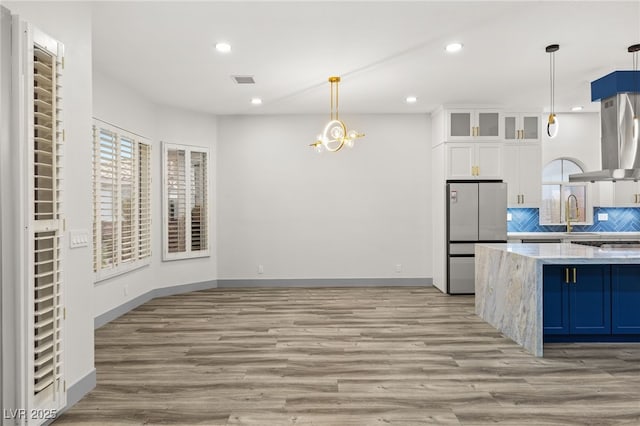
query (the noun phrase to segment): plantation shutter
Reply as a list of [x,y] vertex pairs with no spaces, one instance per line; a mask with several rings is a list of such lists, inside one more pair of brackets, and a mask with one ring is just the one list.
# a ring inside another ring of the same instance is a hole
[[206,215],[207,197],[207,181],[206,177],[207,163],[206,153],[202,152],[191,152],[191,193],[190,195],[191,201],[190,205],[191,209],[191,251],[200,251],[207,250],[207,219]]
[[151,165],[151,150],[149,145],[141,143],[138,145],[139,153],[139,184],[138,193],[139,201],[138,222],[139,226],[138,231],[138,258],[143,259],[151,256]]
[[22,24],[20,54],[24,59],[25,94],[27,106],[25,119],[27,143],[27,183],[30,196],[28,229],[27,258],[30,265],[27,271],[28,293],[27,297],[29,333],[28,364],[28,389],[29,407],[35,409],[59,409],[66,405],[66,386],[64,382],[63,323],[65,315],[63,296],[63,246],[64,224],[62,211],[63,191],[62,169],[64,132],[62,125],[62,111],[61,81],[63,65],[63,45],[26,24]]
[[108,269],[114,267],[117,261],[117,211],[116,207],[118,202],[118,159],[119,155],[117,138],[115,134],[103,129],[99,129],[94,126],[94,138],[97,138],[97,143],[94,143],[94,242],[94,258],[96,258],[94,265],[95,271]]
[[163,260],[171,260],[209,255],[208,212],[208,150],[203,148],[164,143],[163,215],[164,251]]
[[137,184],[138,175],[137,170],[138,165],[137,158],[138,151],[136,149],[134,140],[121,136],[120,141],[120,192],[121,196],[119,216],[120,214],[120,257],[121,263],[126,263],[137,259],[138,233],[133,230],[137,230],[138,216],[136,207],[139,199]]

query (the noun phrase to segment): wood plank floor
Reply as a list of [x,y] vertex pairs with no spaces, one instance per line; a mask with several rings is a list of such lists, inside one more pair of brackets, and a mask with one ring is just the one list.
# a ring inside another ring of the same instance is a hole
[[545,346],[546,358],[534,358],[474,315],[473,296],[446,296],[432,288],[374,287],[370,288],[312,288],[216,289],[155,299],[96,331],[97,388],[61,417],[54,424],[225,424],[278,425],[282,424],[345,425],[429,424],[446,425],[579,425],[640,424],[640,344],[555,344]]

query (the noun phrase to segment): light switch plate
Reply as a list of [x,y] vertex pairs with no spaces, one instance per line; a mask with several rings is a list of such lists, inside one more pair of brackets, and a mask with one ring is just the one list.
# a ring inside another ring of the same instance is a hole
[[69,240],[70,248],[74,248],[87,247],[89,244],[89,231],[85,229],[80,229],[76,230],[69,230]]
[[608,213],[598,213],[598,221],[608,221]]

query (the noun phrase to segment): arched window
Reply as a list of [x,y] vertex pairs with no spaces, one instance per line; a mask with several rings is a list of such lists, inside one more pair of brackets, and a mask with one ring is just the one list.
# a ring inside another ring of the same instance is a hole
[[580,223],[585,223],[587,219],[587,214],[586,210],[587,202],[587,184],[583,183],[573,182],[569,183],[569,175],[583,172],[583,168],[573,160],[565,158],[559,158],[552,161],[545,165],[542,172],[542,203],[540,211],[540,224],[546,225],[566,223],[567,215],[567,201],[569,201],[569,215],[571,222]]

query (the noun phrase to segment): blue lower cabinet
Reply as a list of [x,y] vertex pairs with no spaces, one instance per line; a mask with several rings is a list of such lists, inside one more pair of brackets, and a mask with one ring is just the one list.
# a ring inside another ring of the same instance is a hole
[[611,265],[612,295],[612,332],[616,334],[640,334],[640,265]]
[[611,296],[610,265],[580,265],[569,267],[570,277],[569,292],[570,334],[611,334]]
[[611,292],[610,265],[545,265],[543,271],[543,322],[545,335],[588,335],[611,334]]

